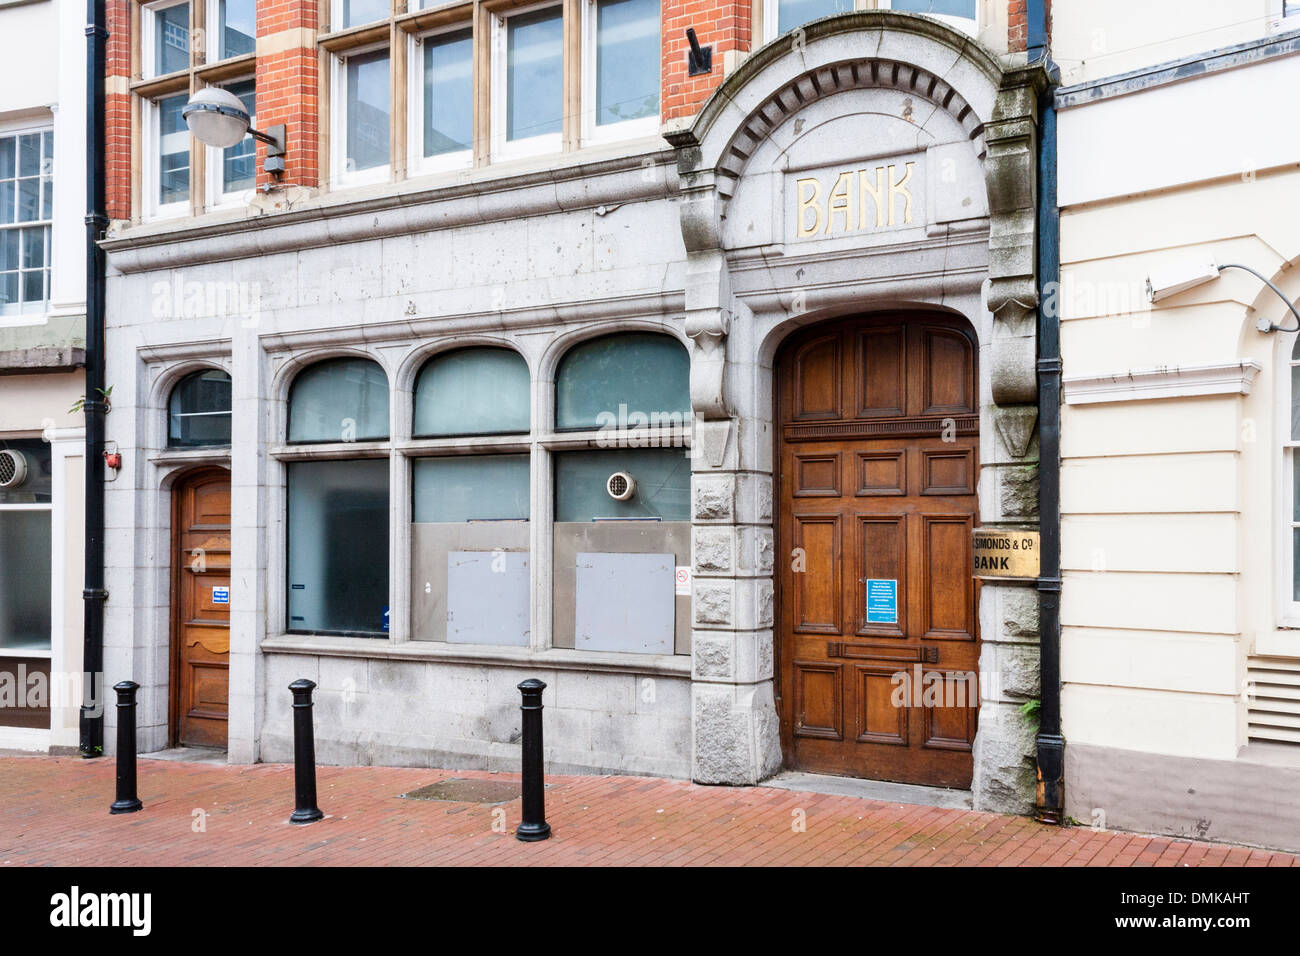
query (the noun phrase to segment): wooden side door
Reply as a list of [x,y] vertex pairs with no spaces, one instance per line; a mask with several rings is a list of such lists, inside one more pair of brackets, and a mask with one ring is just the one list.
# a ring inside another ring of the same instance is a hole
[[778,691],[786,765],[807,771],[957,788],[969,788],[979,700],[976,586],[971,567],[971,535],[977,517],[978,421],[975,337],[965,322],[930,313],[884,315],[817,326],[786,344],[777,361],[779,537]]
[[172,575],[171,602],[172,617],[172,742],[181,745],[226,748],[229,690],[230,539],[230,476],[224,469],[206,469],[183,478],[173,489]]

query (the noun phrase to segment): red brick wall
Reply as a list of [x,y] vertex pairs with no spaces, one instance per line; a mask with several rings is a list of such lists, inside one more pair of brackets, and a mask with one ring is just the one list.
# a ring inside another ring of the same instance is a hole
[[[664,121],[694,114],[722,81],[724,52],[736,50],[746,52],[752,48],[751,0],[662,0],[662,117]],[[688,27],[694,28],[700,45],[713,47],[712,73],[688,77],[687,60],[688,42],[685,32]]]
[[[1028,23],[1027,0],[1008,0],[1008,48],[1010,52],[1025,52],[1028,47]],[[1051,28],[1051,0],[1044,0],[1045,8],[1046,30],[1050,44]]]
[[[317,54],[311,47],[295,47],[278,53],[258,58],[256,69],[256,91],[259,129],[283,123],[287,126],[286,170],[280,181],[314,188],[319,178],[318,150],[318,109],[319,95]],[[259,37],[268,37],[286,30],[317,28],[317,0],[262,0],[258,4],[257,33]],[[266,145],[258,143],[258,186],[273,179],[261,169]]]
[[[131,150],[131,114],[129,93],[109,93],[106,97],[106,142],[105,165],[107,213],[111,219],[126,219],[130,217]],[[131,57],[129,32],[130,16],[129,0],[108,0],[106,7],[106,23],[109,34],[106,50],[107,57],[106,72],[109,77],[120,77],[119,86],[129,78]]]

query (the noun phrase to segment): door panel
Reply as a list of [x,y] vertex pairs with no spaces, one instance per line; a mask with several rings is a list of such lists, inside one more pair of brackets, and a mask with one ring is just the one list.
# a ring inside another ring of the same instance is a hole
[[970,564],[970,543],[977,512],[978,428],[974,339],[963,321],[919,312],[857,319],[819,326],[789,341],[777,358],[779,536],[791,559],[780,562],[777,665],[783,745],[788,765],[803,770],[953,787],[969,787],[978,709],[976,587]]
[[172,620],[172,737],[176,744],[225,748],[227,741],[229,690],[230,530],[230,484],[228,471],[210,468],[181,480],[173,491]]

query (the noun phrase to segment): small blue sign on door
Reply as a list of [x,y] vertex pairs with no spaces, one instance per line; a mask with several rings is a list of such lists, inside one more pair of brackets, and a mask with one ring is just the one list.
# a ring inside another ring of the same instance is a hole
[[230,601],[230,594],[229,587],[225,586],[212,586],[212,603],[215,605],[229,605]]
[[898,624],[897,592],[897,579],[866,579],[866,623]]

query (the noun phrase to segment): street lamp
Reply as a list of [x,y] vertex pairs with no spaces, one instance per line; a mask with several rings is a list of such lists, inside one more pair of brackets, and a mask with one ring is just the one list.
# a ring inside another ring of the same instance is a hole
[[210,86],[197,91],[182,110],[182,116],[193,136],[205,144],[219,148],[228,148],[240,142],[246,134],[267,144],[264,171],[281,175],[285,169],[286,126],[282,124],[273,126],[264,132],[252,128],[250,115],[239,98],[227,90]]

